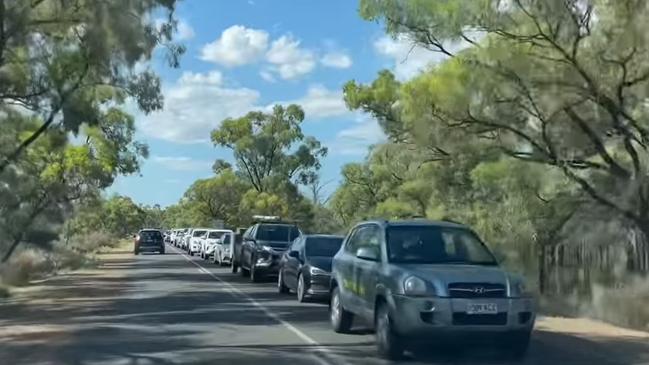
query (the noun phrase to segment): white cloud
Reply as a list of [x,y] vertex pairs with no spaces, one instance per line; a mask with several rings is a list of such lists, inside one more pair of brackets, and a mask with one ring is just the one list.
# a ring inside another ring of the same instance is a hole
[[333,68],[338,68],[343,69],[351,67],[353,62],[350,56],[344,53],[340,52],[331,52],[324,55],[321,59],[321,63],[325,66]]
[[311,72],[315,68],[316,64],[315,57],[312,51],[300,48],[300,41],[294,39],[289,35],[284,35],[274,41],[266,55],[266,60],[270,63],[274,65],[272,69],[283,79],[288,80],[296,79]]
[[[177,28],[173,36],[174,40],[178,41],[182,41],[190,39],[194,37],[195,33],[192,27],[186,21],[182,19],[178,21]],[[161,18],[157,18],[155,21],[155,27],[159,30],[162,26],[168,20]]]
[[210,141],[210,132],[219,125],[222,120],[229,117],[237,117],[243,115],[256,107],[260,94],[255,90],[244,88],[233,88],[222,84],[222,77],[220,73],[214,71],[206,74],[188,72],[184,73],[176,83],[163,87],[165,101],[163,110],[146,115],[139,114],[137,119],[139,128],[147,135],[155,138],[178,143],[206,143]]
[[198,73],[194,73],[190,71],[184,71],[179,81],[180,83],[185,84],[196,84],[217,85],[221,85],[223,80],[221,72],[215,70],[209,72],[206,74]]
[[[317,119],[333,117],[346,115],[351,113],[347,108],[344,102],[342,92],[330,90],[321,85],[313,85],[309,87],[305,96],[299,99],[285,102],[277,102],[284,105],[291,104],[297,104],[302,106],[305,112],[307,120],[312,119]],[[272,108],[272,105],[266,108]]]
[[207,170],[211,169],[213,163],[212,161],[200,160],[193,159],[189,157],[180,156],[159,156],[155,155],[151,157],[152,161],[165,167],[171,170],[180,171],[196,171]]
[[187,40],[192,38],[196,35],[193,29],[186,21],[180,20],[177,25],[176,38],[178,40]]
[[234,25],[224,30],[219,38],[212,42],[205,45],[201,52],[201,59],[207,61],[230,67],[235,67],[255,62],[261,58],[268,47],[268,42],[269,36],[267,32],[262,30],[252,29],[239,25]]
[[268,82],[274,83],[276,80],[271,71],[266,69],[264,69],[259,72],[259,73],[262,79],[263,79]]
[[370,146],[378,143],[384,141],[386,137],[376,120],[365,117],[357,124],[349,128],[339,131],[336,136],[336,140],[329,144],[329,149],[332,153],[342,155],[366,155]]
[[390,58],[394,61],[393,70],[395,74],[398,78],[403,80],[411,78],[424,70],[432,63],[438,63],[447,57],[440,53],[431,51],[419,46],[413,46],[413,42],[405,36],[401,36],[396,39],[385,36],[378,39],[374,42],[374,49],[381,55]]

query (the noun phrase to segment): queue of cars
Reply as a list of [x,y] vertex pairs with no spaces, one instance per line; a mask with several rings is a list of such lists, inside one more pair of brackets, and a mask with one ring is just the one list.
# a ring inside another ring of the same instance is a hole
[[523,356],[527,350],[536,315],[534,299],[522,278],[503,269],[490,250],[473,230],[459,223],[418,219],[394,221],[379,220],[362,222],[353,227],[346,236],[305,234],[295,224],[268,219],[260,219],[246,230],[203,229],[195,228],[176,229],[169,232],[168,242],[214,263],[231,265],[233,274],[239,272],[255,283],[269,276],[276,276],[278,293],[287,294],[293,291],[300,303],[311,299],[327,299],[329,303],[329,319],[334,332],[349,333],[357,320],[371,324],[375,330],[378,352],[386,358],[395,359],[402,356],[407,346],[412,344],[450,341],[465,342],[475,338],[492,340],[507,354],[517,357]]

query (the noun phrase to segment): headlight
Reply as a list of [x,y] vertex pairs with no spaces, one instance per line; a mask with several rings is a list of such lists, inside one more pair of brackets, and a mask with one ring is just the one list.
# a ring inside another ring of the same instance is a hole
[[327,272],[323,270],[316,267],[310,267],[309,272],[310,270],[310,274],[315,275],[323,275],[327,274]]
[[532,295],[529,289],[525,283],[526,282],[520,281],[514,281],[510,286],[510,297],[528,297]]
[[404,290],[404,294],[409,295],[418,296],[422,296],[428,294],[428,290],[427,285],[425,281],[417,277],[411,276],[406,279],[403,284]]
[[271,252],[273,251],[272,247],[264,245],[264,246],[261,247],[262,250],[266,251]]

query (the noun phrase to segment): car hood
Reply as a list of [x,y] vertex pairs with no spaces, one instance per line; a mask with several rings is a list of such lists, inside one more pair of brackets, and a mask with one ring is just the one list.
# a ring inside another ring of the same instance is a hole
[[458,282],[469,283],[474,282],[489,283],[509,285],[509,275],[501,268],[497,266],[468,265],[448,264],[447,265],[441,264],[427,265],[417,264],[410,264],[406,265],[399,265],[404,270],[423,279],[436,284],[446,289],[448,284]]
[[331,272],[332,268],[332,258],[330,257],[324,257],[317,256],[313,257],[309,257],[307,260],[309,265],[327,272]]

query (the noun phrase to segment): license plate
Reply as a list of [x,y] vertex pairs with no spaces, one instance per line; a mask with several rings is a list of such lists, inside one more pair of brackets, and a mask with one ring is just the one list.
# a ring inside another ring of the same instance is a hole
[[496,314],[498,313],[498,309],[496,304],[494,303],[472,303],[467,305],[467,314]]

